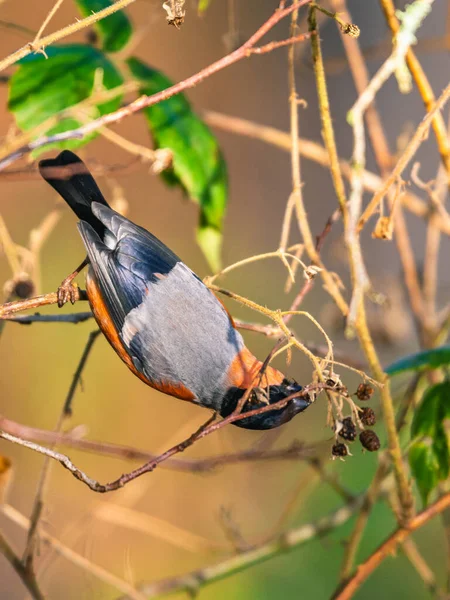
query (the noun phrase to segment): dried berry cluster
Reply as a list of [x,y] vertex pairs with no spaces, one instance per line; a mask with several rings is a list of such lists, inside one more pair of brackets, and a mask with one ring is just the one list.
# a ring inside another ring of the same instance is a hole
[[[376,424],[376,417],[372,408],[368,407],[361,408],[356,406],[358,414],[355,420],[350,416],[344,418],[335,424],[335,431],[337,435],[347,442],[354,442],[358,436],[357,427],[359,426],[362,430],[359,435],[359,440],[364,449],[372,452],[380,449],[380,441],[376,433],[370,429],[363,429],[363,427],[370,427]],[[375,390],[368,383],[361,383],[358,387],[355,395],[359,401],[369,401]],[[332,448],[332,454],[333,458],[339,457],[342,458],[350,454],[349,448],[347,444],[336,440]]]

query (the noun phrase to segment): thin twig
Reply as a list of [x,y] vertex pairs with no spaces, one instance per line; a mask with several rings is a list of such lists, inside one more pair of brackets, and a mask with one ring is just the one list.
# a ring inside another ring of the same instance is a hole
[[[201,70],[192,76],[151,96],[142,95],[136,100],[112,113],[106,114],[83,125],[76,129],[48,136],[40,136],[3,158],[0,162],[0,170],[26,154],[36,149],[52,143],[73,139],[82,139],[86,136],[104,127],[120,121],[124,118],[169,98],[181,92],[194,87],[210,76],[248,56],[261,39],[265,35],[278,23],[294,11],[307,4],[309,0],[300,0],[290,6],[275,11],[263,25],[238,49]],[[133,2],[135,0],[118,0],[115,4],[77,23],[77,30],[83,28]],[[5,60],[14,62],[31,51],[27,46]],[[40,41],[41,46],[48,42],[49,36]],[[0,72],[2,67],[2,62],[0,62]],[[66,30],[61,30],[60,35]],[[8,62],[5,66],[12,63]]]
[[333,596],[333,600],[350,600],[361,585],[370,575],[383,561],[388,555],[389,557],[398,545],[404,542],[411,533],[420,528],[435,516],[442,513],[450,507],[450,493],[447,493],[438,500],[416,516],[410,520],[407,527],[400,527],[384,542],[377,548],[365,562],[359,565],[355,574],[348,580],[340,591]]
[[57,0],[47,15],[31,44],[34,48],[38,47],[41,37],[45,29],[56,13],[61,6],[64,0]]
[[422,556],[415,542],[410,537],[402,543],[402,550],[409,561],[421,578],[429,591],[435,598],[443,598],[438,587],[434,573]]
[[31,315],[19,316],[1,317],[4,321],[15,322],[20,324],[27,325],[34,323],[67,323],[76,324],[81,323],[93,318],[93,314],[90,312],[80,312],[67,315],[44,315],[37,313]]
[[[134,600],[145,600],[145,596],[127,582],[114,575],[102,567],[94,563],[86,557],[81,555],[62,543],[56,538],[48,533],[44,529],[40,533],[40,537],[42,541],[50,546],[56,553],[65,558],[73,564],[78,566],[107,584]],[[26,531],[30,528],[30,520],[23,515],[9,504],[0,504],[0,511],[11,521]],[[18,562],[22,567],[22,562]]]
[[320,39],[320,34],[316,17],[317,6],[311,2],[308,15],[311,38],[312,58],[316,82],[322,128],[322,133],[329,160],[331,177],[343,219],[345,229],[347,226],[348,214],[346,192],[339,164],[339,160],[333,128],[325,74]]
[[293,398],[307,395],[327,387],[319,384],[305,388],[300,392],[287,397],[279,402],[261,407],[241,414],[237,412],[239,405],[234,413],[217,423],[212,422],[215,416],[202,426],[191,436],[145,464],[109,483],[103,484],[92,478],[75,466],[68,456],[61,453],[15,436],[0,430],[0,438],[25,447],[56,460],[63,466],[71,472],[74,477],[82,482],[92,490],[98,493],[105,493],[119,489],[131,481],[147,473],[153,472],[158,465],[175,455],[182,452],[196,442],[206,436],[231,423],[269,411],[283,408]]
[[[433,90],[425,73],[416,55],[410,46],[406,54],[406,63],[414,79],[427,111],[432,109],[436,100]],[[432,126],[434,130],[439,151],[447,173],[447,177],[450,185],[450,143],[448,137],[444,120],[441,114],[437,112],[432,120]],[[393,0],[380,0],[380,4],[388,24],[394,36],[397,35],[400,28],[400,24],[396,15],[396,9]]]
[[202,587],[216,582],[243,570],[266,561],[285,552],[295,549],[313,539],[323,536],[348,521],[361,504],[363,497],[359,497],[331,514],[316,521],[288,531],[280,535],[275,539],[259,547],[241,553],[214,565],[183,575],[140,586],[140,590],[145,594],[148,599],[157,598],[166,594],[184,591],[193,594],[197,593]]
[[[203,115],[206,122],[213,127],[265,142],[288,152],[291,150],[291,137],[289,133],[248,120],[212,111],[205,111]],[[304,138],[299,138],[299,152],[301,156],[325,167],[329,167],[328,153],[324,147],[314,141]],[[429,207],[421,198],[407,190],[400,198],[400,202],[411,212],[420,218],[429,219],[432,212]],[[375,193],[383,185],[383,180],[376,174],[362,168],[361,173],[361,180],[365,190]],[[446,212],[437,224],[440,230],[450,236],[450,218]],[[340,166],[342,173],[346,179],[350,179],[352,175],[352,166],[346,161],[340,159]]]
[[[0,306],[0,319],[11,317],[15,313],[43,306],[58,304],[58,299],[57,292],[52,292],[47,294],[23,300],[8,302]],[[77,301],[87,300],[86,292],[77,288],[77,292],[78,296]]]
[[[52,462],[49,456],[47,456],[42,468],[38,483],[33,505],[28,533],[27,542],[22,559],[22,562],[27,569],[31,569],[33,562],[36,544],[39,534],[38,528],[43,508],[43,501],[45,488],[50,476]],[[71,415],[72,411],[71,407],[73,398],[94,343],[100,333],[100,330],[95,330],[89,334],[89,336],[65,399],[54,432],[57,436],[52,448],[54,450],[58,443],[58,439],[65,421]]]
[[[10,434],[28,441],[41,442],[51,444],[57,443],[64,446],[104,456],[116,457],[127,461],[149,461],[157,459],[157,455],[148,451],[138,449],[134,447],[93,440],[88,440],[77,435],[77,430],[67,433],[58,434],[53,431],[44,430],[23,425],[0,415],[0,429]],[[196,472],[208,474],[213,473],[215,469],[235,464],[251,462],[312,460],[316,447],[303,444],[298,441],[294,441],[288,447],[269,451],[257,449],[250,449],[239,452],[219,455],[208,458],[190,459],[179,459],[173,458],[164,463],[165,467],[177,471]]]
[[434,117],[445,105],[450,98],[450,83],[444,90],[434,105],[420,123],[414,134],[398,161],[390,176],[384,183],[380,190],[376,192],[361,217],[358,224],[358,229],[361,230],[367,221],[372,215],[392,185],[400,179],[402,173],[414,156],[423,141],[426,137],[429,129]]
[[45,597],[40,590],[37,583],[33,572],[26,570],[22,563],[7,540],[0,531],[0,555],[3,555],[8,561],[14,569],[27,589],[33,599],[34,600],[45,600]]
[[358,513],[353,531],[350,537],[346,542],[343,563],[341,568],[340,577],[341,581],[347,580],[353,570],[357,551],[359,547],[365,528],[373,507],[379,495],[382,483],[388,472],[388,462],[381,457],[378,469],[376,471],[368,489],[362,505]]
[[7,68],[26,56],[32,53],[43,52],[46,47],[70,35],[90,26],[100,20],[124,8],[136,0],[117,0],[113,4],[83,19],[78,20],[74,23],[63,28],[56,32],[38,40],[37,44],[30,42],[21,48],[11,54],[0,62],[0,72]]

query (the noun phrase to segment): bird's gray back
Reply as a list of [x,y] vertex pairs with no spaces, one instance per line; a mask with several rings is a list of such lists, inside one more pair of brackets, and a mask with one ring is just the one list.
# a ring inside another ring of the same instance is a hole
[[241,335],[233,326],[224,308],[217,299],[183,262],[178,262],[170,272],[148,286],[148,291],[141,304],[127,314],[121,333],[121,338],[135,360],[136,367],[144,372],[147,378],[157,382],[180,382],[205,404],[216,409],[228,386],[227,373],[233,360],[244,345]]

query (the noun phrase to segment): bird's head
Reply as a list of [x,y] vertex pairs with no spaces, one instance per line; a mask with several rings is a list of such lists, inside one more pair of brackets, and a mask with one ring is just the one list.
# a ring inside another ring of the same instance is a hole
[[[257,430],[266,430],[275,428],[290,421],[294,416],[303,411],[313,402],[309,395],[302,395],[304,396],[294,397],[284,406],[242,419],[234,422],[235,425],[243,428]],[[301,393],[304,388],[292,380],[285,379],[278,385],[271,385],[265,388],[259,387],[253,389],[240,414],[246,413],[265,406],[275,404],[288,397],[296,393]],[[238,403],[246,391],[245,389],[234,387],[229,389],[222,403],[222,407],[220,413],[223,418],[227,417],[235,410]]]

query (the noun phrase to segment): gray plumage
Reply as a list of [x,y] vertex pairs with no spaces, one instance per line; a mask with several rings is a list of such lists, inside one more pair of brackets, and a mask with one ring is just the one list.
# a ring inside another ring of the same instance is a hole
[[194,273],[160,242],[149,233],[107,207],[93,202],[92,209],[94,214],[106,227],[107,233],[104,243],[88,223],[80,222],[79,227],[95,275],[122,342],[132,358],[135,367],[157,385],[181,383],[194,394],[196,400],[205,406],[220,410],[220,404],[229,386],[227,375],[232,361],[244,346],[241,335],[233,326],[223,306]]

